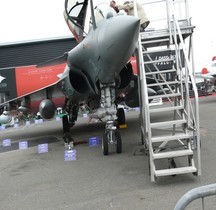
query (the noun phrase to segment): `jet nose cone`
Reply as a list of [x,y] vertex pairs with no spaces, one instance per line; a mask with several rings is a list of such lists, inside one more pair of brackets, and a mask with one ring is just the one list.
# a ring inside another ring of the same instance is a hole
[[[117,34],[121,35],[118,37],[123,36],[120,38],[124,40],[122,41],[127,41],[129,42],[136,43],[138,39],[139,32],[140,20],[136,17],[131,16],[127,16],[125,17],[114,26],[112,27],[116,28],[116,35],[118,38]],[[124,37],[126,38],[123,38]]]
[[[108,61],[108,62],[112,61],[113,65],[116,65],[115,62],[124,62],[123,66],[128,60],[134,52],[138,38],[140,21],[139,19],[133,16],[122,15],[118,15],[110,19],[107,26],[104,30],[104,33],[100,33],[99,36],[99,42],[104,39],[104,36],[106,36],[106,40],[105,47],[103,43],[104,53],[104,59]],[[119,59],[115,61],[115,57]]]

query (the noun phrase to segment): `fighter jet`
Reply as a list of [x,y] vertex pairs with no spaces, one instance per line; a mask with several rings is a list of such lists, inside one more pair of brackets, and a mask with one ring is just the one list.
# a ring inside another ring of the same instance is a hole
[[[125,121],[124,111],[122,108],[118,109],[118,102],[121,95],[125,95],[130,92],[127,88],[130,84],[133,78],[133,69],[128,61],[135,51],[139,34],[139,19],[133,16],[121,15],[117,15],[115,11],[107,5],[93,5],[93,0],[65,0],[65,6],[64,17],[69,28],[72,32],[78,43],[73,49],[63,55],[43,63],[37,65],[37,69],[45,68],[48,66],[57,65],[66,63],[64,71],[57,74],[56,82],[32,91],[32,94],[43,89],[49,90],[53,86],[60,88],[65,96],[65,100],[62,106],[63,113],[67,113],[62,118],[63,126],[63,130],[65,134],[69,133],[71,128],[76,122],[80,105],[86,104],[97,117],[105,119],[105,129],[103,137],[103,154],[108,156],[110,144],[115,144],[117,153],[122,153],[122,143],[120,134],[116,121],[120,123]],[[48,91],[46,99],[42,100],[39,106],[40,115],[45,119],[50,119],[56,114],[56,105],[53,101]],[[90,26],[86,29],[85,25],[90,10]],[[19,109],[25,112],[25,102]],[[68,145],[72,138],[66,138]],[[0,106],[9,102],[4,101]],[[28,98],[25,94],[23,98]],[[138,101],[137,97],[134,101]]]

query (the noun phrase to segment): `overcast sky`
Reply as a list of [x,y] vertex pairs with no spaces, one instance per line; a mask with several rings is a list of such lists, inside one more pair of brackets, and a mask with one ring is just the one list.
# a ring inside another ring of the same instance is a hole
[[[64,4],[64,0],[0,0],[0,45],[9,42],[13,42],[48,38],[67,36],[71,36],[71,34],[65,23],[63,16]],[[210,0],[200,1],[198,0],[188,0],[189,4],[189,13],[192,19],[192,24],[196,26],[193,36],[194,43],[195,65],[198,71],[204,67],[208,68],[212,58],[216,53],[216,33],[214,21],[216,18],[216,0]],[[157,19],[159,14],[163,14],[164,9],[160,7],[159,9],[155,6],[146,5],[146,12],[150,20]],[[140,0],[141,3],[145,3],[152,0]],[[109,1],[103,0],[99,0],[97,1],[110,3]],[[117,3],[121,3],[125,0],[116,0]],[[148,26],[154,28],[153,20],[151,24]]]

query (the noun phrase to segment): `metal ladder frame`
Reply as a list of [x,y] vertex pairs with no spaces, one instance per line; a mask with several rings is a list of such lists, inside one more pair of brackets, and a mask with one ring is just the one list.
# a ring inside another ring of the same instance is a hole
[[[192,121],[195,125],[196,129],[194,132],[197,139],[197,161],[198,159],[197,175],[200,176],[201,174],[201,168],[200,147],[200,143],[199,120],[199,108],[197,88],[193,77],[194,73],[192,72],[190,63],[186,53],[184,42],[179,25],[178,21],[175,16],[175,12],[172,0],[163,0],[166,2],[167,10],[167,15],[168,27],[171,45],[174,38],[175,50],[177,53],[181,44],[186,65],[186,72],[185,76],[186,80],[186,84],[188,84],[187,78],[190,77],[194,92],[195,96],[195,106],[196,108],[195,113],[191,112],[192,108],[192,104],[190,103],[189,94],[186,95],[185,101],[183,101],[185,108],[186,112],[187,120],[187,125],[193,126],[191,125]],[[152,144],[148,142],[151,141],[152,133],[150,126],[150,121],[148,97],[145,68],[143,59],[142,50],[142,43],[141,36],[139,36],[138,47],[136,52],[138,67],[139,83],[138,81],[139,89],[140,104],[141,126],[141,133],[142,141],[144,145],[149,152],[149,159],[150,169],[151,181],[155,181],[154,173],[155,169],[155,165],[150,163],[154,162],[153,161],[153,151]],[[179,62],[179,56],[176,56],[176,61],[177,69],[180,69]],[[188,7],[187,0],[185,0],[185,8],[188,12]],[[136,0],[134,0],[134,8],[136,12]],[[177,44],[177,35],[181,41]],[[187,85],[185,86],[187,94],[189,92]],[[187,11],[187,22],[189,19],[189,14]],[[173,20],[173,29],[171,24],[171,20]],[[182,78],[182,71],[180,75]],[[142,139],[145,138],[145,141]]]
[[[178,36],[180,40],[180,44],[182,48],[186,65],[187,71],[185,71],[185,77],[187,81],[189,77],[190,77],[192,85],[194,92],[195,113],[190,113],[190,111],[193,111],[192,106],[190,103],[189,94],[189,90],[187,85],[185,86],[188,94],[186,94],[187,98],[188,106],[191,106],[186,109],[188,113],[187,112],[188,120],[187,118],[188,126],[192,127],[190,119],[190,117],[188,116],[192,115],[193,122],[195,123],[195,128],[196,128],[195,132],[197,144],[197,166],[198,164],[197,170],[198,168],[197,175],[201,177],[201,151],[200,144],[201,146],[200,137],[200,133],[199,114],[199,108],[198,93],[197,88],[194,77],[194,73],[192,69],[192,67],[194,64],[193,62],[191,67],[188,56],[187,55],[183,38],[181,32],[180,25],[179,27],[178,21],[175,16],[175,12],[174,8],[173,3],[171,0],[167,0],[167,4],[168,3],[172,13],[172,17],[174,22],[174,30],[175,40],[178,32]],[[187,21],[189,22],[188,4],[188,0],[185,0],[185,8],[187,12]],[[192,38],[190,36],[191,40],[190,40],[192,43]],[[192,61],[194,60],[192,57]],[[188,83],[189,82],[185,83],[188,84]],[[193,52],[192,55],[193,57]]]

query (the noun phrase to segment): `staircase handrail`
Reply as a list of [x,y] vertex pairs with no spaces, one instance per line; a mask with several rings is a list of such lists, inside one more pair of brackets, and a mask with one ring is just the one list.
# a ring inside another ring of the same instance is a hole
[[188,57],[186,55],[186,51],[183,38],[178,21],[175,16],[175,11],[172,0],[167,0],[168,5],[169,4],[173,17],[173,24],[175,24],[175,27],[178,33],[179,38],[185,60],[189,76],[190,76],[191,82],[194,92],[194,98],[196,110],[195,111],[195,117],[197,140],[197,145],[198,163],[198,175],[201,175],[201,170],[200,151],[200,142],[199,119],[199,106],[198,97],[198,93],[192,70],[190,64]]

